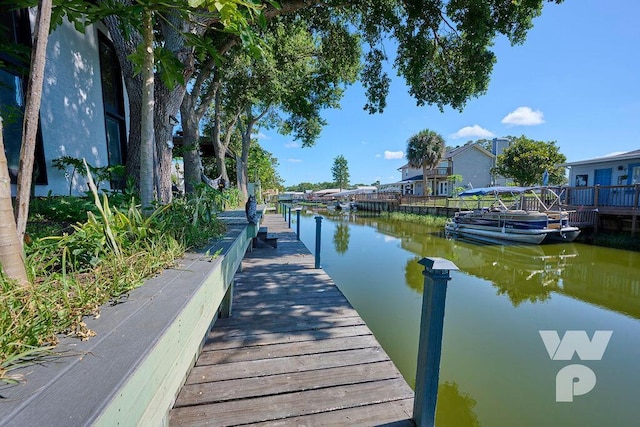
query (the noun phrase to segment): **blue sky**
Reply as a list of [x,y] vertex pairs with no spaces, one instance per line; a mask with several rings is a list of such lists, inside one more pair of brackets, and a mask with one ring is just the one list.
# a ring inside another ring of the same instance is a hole
[[400,179],[398,168],[406,163],[404,156],[407,140],[422,129],[428,128],[441,134],[449,145],[454,146],[483,137],[522,135],[535,140],[555,141],[569,161],[577,161],[640,148],[640,0],[567,0],[562,4],[545,4],[543,15],[535,19],[534,26],[523,45],[512,46],[504,39],[497,39],[493,51],[498,55],[487,94],[469,101],[463,112],[446,108],[442,114],[436,106],[417,107],[401,78],[394,78],[384,114],[369,115],[362,108],[366,101],[362,87],[358,84],[348,87],[340,110],[327,110],[323,116],[328,122],[314,148],[301,148],[299,143],[274,131],[263,129],[259,143],[279,160],[279,174],[287,186],[299,183],[332,181],[331,169],[335,156],[342,155],[347,159],[352,183],[394,182]]

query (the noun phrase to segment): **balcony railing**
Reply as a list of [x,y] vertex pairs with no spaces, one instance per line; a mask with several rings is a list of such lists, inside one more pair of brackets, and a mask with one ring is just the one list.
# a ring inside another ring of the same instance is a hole
[[451,167],[438,167],[427,171],[427,177],[431,178],[432,177],[446,177],[451,175],[452,169]]

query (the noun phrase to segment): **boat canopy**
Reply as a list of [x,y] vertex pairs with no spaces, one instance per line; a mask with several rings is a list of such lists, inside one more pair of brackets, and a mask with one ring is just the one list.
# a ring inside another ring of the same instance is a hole
[[462,197],[467,196],[476,196],[481,195],[481,196],[490,194],[494,195],[501,194],[519,194],[530,190],[534,187],[501,186],[495,186],[493,187],[482,187],[470,189],[464,191],[458,194]]

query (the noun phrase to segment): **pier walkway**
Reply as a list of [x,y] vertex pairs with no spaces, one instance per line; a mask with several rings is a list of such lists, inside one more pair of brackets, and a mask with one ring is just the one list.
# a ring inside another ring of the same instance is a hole
[[236,275],[231,317],[217,320],[210,332],[199,357],[179,394],[169,417],[169,426],[275,425],[413,425],[411,418],[414,394],[364,322],[322,268],[314,270],[314,257],[296,237],[280,214],[267,214],[261,224],[278,237],[277,248],[259,243],[243,259],[241,270]]

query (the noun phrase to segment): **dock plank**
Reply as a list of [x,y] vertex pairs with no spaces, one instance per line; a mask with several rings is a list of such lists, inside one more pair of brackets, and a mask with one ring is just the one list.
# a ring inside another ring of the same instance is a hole
[[273,375],[261,377],[257,380],[253,378],[234,379],[221,382],[213,382],[190,384],[185,386],[179,398],[176,402],[175,407],[195,405],[252,397],[257,397],[272,394],[275,389],[280,393],[293,392],[366,382],[398,378],[389,374],[393,371],[392,361],[383,361],[367,364],[359,365],[355,367],[348,366]]
[[[208,365],[244,361],[264,359],[297,355],[315,354],[319,354],[319,346],[315,340],[308,340],[279,344],[275,344],[252,347],[247,347],[240,351],[236,348],[212,351],[205,347],[201,355],[197,361],[196,366]],[[354,349],[360,349],[378,346],[377,341],[370,335],[364,335],[362,336],[350,336],[342,338],[331,338],[324,341],[322,347],[322,352],[330,352]]]
[[263,244],[245,255],[241,270],[234,278],[233,312],[230,318],[218,319],[206,338],[201,354],[190,372],[169,416],[169,426],[226,425],[412,425],[413,392],[363,321],[323,269],[314,269],[314,258],[278,215],[266,215],[265,224],[278,238],[277,249]]
[[179,423],[183,425],[211,425],[212,420],[216,425],[233,425],[255,423],[311,414],[315,414],[349,408],[359,407],[378,403],[391,402],[412,398],[413,394],[403,379],[389,379],[379,381],[337,386],[299,392],[271,395],[253,398],[220,402],[215,404],[190,407],[175,408],[170,415],[170,423]]

